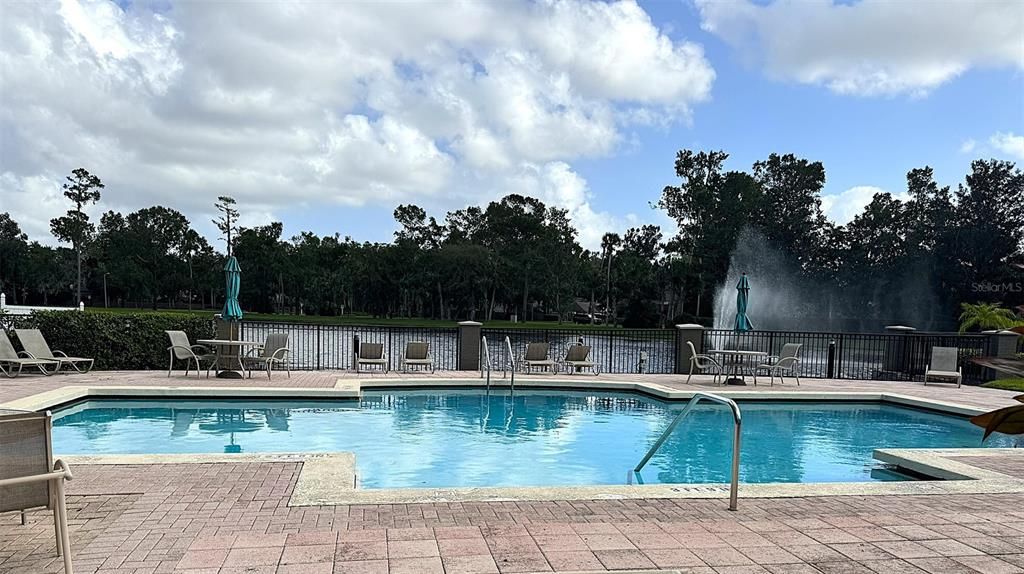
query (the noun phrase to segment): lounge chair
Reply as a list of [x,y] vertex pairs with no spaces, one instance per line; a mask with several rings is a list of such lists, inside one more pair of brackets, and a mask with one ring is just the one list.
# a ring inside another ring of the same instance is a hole
[[[88,358],[72,357],[59,350],[52,352],[41,332],[37,329],[16,329],[15,331],[24,350],[32,358],[42,360],[55,361],[59,362],[58,371],[65,365],[69,365],[76,371],[80,373],[86,373],[93,367],[94,359]],[[85,365],[83,369],[80,365]]]
[[[257,353],[243,358],[243,362],[247,365],[261,366],[266,370],[269,380],[274,365],[283,365],[289,378],[290,378],[290,368],[288,362],[288,354],[290,350],[288,346],[288,341],[289,335],[286,333],[269,333],[263,346],[253,350]],[[251,378],[253,370],[249,369],[249,377]]]
[[785,382],[782,375],[783,371],[788,372],[796,378],[798,387],[800,384],[798,369],[799,365],[799,354],[802,344],[796,343],[787,343],[783,345],[779,356],[772,356],[768,357],[768,362],[756,366],[754,370],[754,384],[757,385],[757,370],[764,369],[768,371],[770,378],[770,386],[773,386],[775,376],[779,376],[781,384]]
[[187,335],[184,331],[166,331],[172,345],[167,348],[169,355],[169,362],[168,377],[171,376],[175,359],[186,361],[185,375],[188,375],[194,361],[197,377],[201,370],[201,362],[207,362],[207,378],[211,366],[216,360],[216,355],[207,347],[203,345],[191,345]]
[[962,383],[962,368],[958,366],[958,349],[954,347],[932,347],[932,351],[931,360],[925,371],[924,378],[924,383],[926,386],[931,378],[935,382],[956,382],[958,388],[960,388]]
[[[13,378],[21,374],[22,370],[25,366],[34,367],[38,368],[43,374],[49,376],[55,373],[59,366],[59,362],[50,360],[45,360],[22,357],[15,350],[6,333],[0,329],[0,373],[10,378]],[[50,367],[53,369],[48,371],[46,367]]]
[[714,382],[717,383],[723,372],[722,366],[712,356],[705,354],[698,354],[692,342],[687,341],[687,345],[691,355],[690,362],[689,372],[686,383],[689,384],[691,378],[695,367],[700,371],[707,369],[711,369],[715,374]]
[[524,372],[528,373],[531,368],[550,369],[554,372],[557,372],[557,364],[549,357],[550,343],[544,342],[527,343],[525,355],[522,364],[522,368]]
[[406,344],[405,352],[400,356],[399,365],[399,369],[407,373],[410,366],[429,367],[431,372],[434,372],[433,360],[430,356],[429,349],[429,343],[418,341],[411,341]]
[[63,557],[65,574],[73,574],[71,551],[68,530],[64,481],[72,479],[71,471],[62,460],[53,461],[51,429],[51,416],[49,412],[23,412],[4,409],[0,411],[0,513],[20,511],[22,525],[27,523],[26,510],[41,509],[53,510],[57,555]]
[[569,374],[578,373],[587,368],[591,369],[594,375],[599,375],[598,364],[590,360],[591,346],[580,344],[573,344],[567,349],[566,356],[563,362]]
[[381,343],[370,343],[360,342],[358,347],[356,367],[357,374],[360,370],[360,367],[364,365],[371,366],[379,366],[383,372],[387,373],[389,369],[389,363],[385,354],[384,345]]

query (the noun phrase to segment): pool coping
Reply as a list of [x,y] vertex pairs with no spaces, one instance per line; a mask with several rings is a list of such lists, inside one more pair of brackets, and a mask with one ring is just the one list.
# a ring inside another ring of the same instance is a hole
[[[235,462],[303,462],[289,506],[455,502],[617,500],[671,498],[728,498],[728,487],[723,484],[591,485],[539,487],[479,487],[359,489],[355,453],[338,452],[334,453],[252,453],[196,455],[73,455],[62,457],[71,464],[193,464]],[[873,455],[877,460],[941,480],[933,481],[826,483],[769,483],[740,485],[739,498],[781,498],[819,496],[853,496],[1024,493],[1024,480],[945,458],[952,456],[1022,456],[1022,449],[970,448],[966,449],[877,449]],[[359,399],[363,389],[479,388],[484,385],[481,379],[456,380],[375,378],[371,379],[339,379],[332,388],[302,387],[68,386],[18,399],[0,406],[33,410],[45,410],[91,398],[150,398]],[[889,403],[969,417],[986,411],[976,407],[894,393],[862,391],[774,391],[770,393],[711,387],[714,393],[737,400],[764,401],[837,401]],[[686,401],[699,391],[682,390],[655,383],[586,378],[518,377],[515,388],[630,392],[670,401]],[[508,379],[491,380],[491,387],[508,389]]]

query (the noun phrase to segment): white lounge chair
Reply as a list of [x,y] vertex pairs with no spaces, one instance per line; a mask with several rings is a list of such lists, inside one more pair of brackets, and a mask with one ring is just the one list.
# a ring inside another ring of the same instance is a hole
[[381,343],[367,343],[360,341],[357,353],[356,370],[358,374],[362,365],[370,366],[379,366],[383,372],[387,373],[389,369],[389,363],[385,353],[384,345]]
[[399,369],[405,372],[409,372],[409,367],[413,366],[422,367],[429,367],[431,372],[434,373],[434,364],[429,352],[429,343],[420,341],[411,341],[406,344],[405,351],[400,355],[399,364]]
[[717,383],[723,372],[721,364],[711,356],[706,354],[698,354],[692,342],[688,341],[686,343],[691,354],[689,372],[686,383],[689,384],[691,378],[695,367],[700,371],[707,369],[711,369],[715,375],[714,382]]
[[931,361],[926,367],[924,378],[924,383],[926,386],[931,378],[935,382],[956,382],[958,388],[960,388],[962,383],[962,368],[958,366],[958,349],[954,347],[932,347]]
[[522,370],[527,373],[533,368],[538,368],[544,370],[551,369],[552,372],[557,372],[557,364],[549,357],[550,344],[546,342],[535,342],[533,343],[528,343],[522,365]]
[[184,331],[166,331],[172,345],[167,348],[169,355],[169,361],[168,378],[172,373],[174,360],[183,360],[186,364],[185,376],[188,375],[194,361],[197,377],[202,369],[200,364],[204,361],[208,362],[207,369],[207,377],[209,377],[209,371],[216,358],[215,354],[207,347],[203,345],[191,345],[187,335]]
[[599,375],[599,369],[597,363],[590,360],[591,346],[580,344],[573,344],[567,349],[566,356],[563,362],[569,374],[582,372],[583,369],[591,369],[594,375]]
[[784,384],[783,371],[788,372],[796,378],[798,387],[800,384],[798,369],[799,365],[799,352],[802,346],[800,343],[787,343],[783,345],[779,356],[772,356],[768,357],[768,362],[756,366],[754,370],[754,384],[757,385],[757,371],[761,369],[767,370],[770,377],[770,386],[773,386],[775,377],[780,378],[780,382]]
[[[253,365],[262,367],[266,370],[269,380],[272,371],[275,365],[279,367],[283,365],[289,378],[290,378],[290,369],[288,361],[288,354],[290,350],[288,346],[288,341],[289,337],[288,333],[269,333],[263,346],[253,350],[255,354],[243,357],[243,363],[248,366]],[[252,369],[249,369],[249,379],[252,375]]]
[[27,523],[26,511],[37,509],[53,510],[57,555],[63,557],[65,574],[73,574],[73,570],[68,529],[64,481],[73,479],[69,467],[62,460],[53,461],[51,429],[51,416],[49,412],[21,412],[0,408],[0,513],[20,511],[22,525]]
[[[43,374],[49,376],[55,373],[59,366],[58,361],[36,359],[20,356],[15,350],[6,333],[0,329],[0,373],[10,378],[16,377],[22,373],[22,369],[26,366],[38,368]],[[47,371],[47,366],[51,369]]]
[[15,332],[25,352],[32,358],[42,360],[55,361],[59,363],[58,370],[65,365],[70,365],[76,372],[85,373],[91,370],[95,359],[88,358],[72,357],[59,350],[52,352],[41,332],[37,329],[16,329]]

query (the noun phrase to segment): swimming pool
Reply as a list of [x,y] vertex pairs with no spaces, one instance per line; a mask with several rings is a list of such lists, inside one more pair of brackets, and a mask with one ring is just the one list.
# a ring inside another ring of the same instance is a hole
[[[362,400],[340,401],[166,400],[91,400],[56,412],[53,432],[56,451],[62,454],[276,452],[354,452],[362,488],[624,484],[627,474],[685,403],[669,403],[633,394],[533,390],[485,393],[481,390],[365,391]],[[740,401],[743,417],[741,481],[752,483],[783,482],[845,482],[895,479],[890,473],[878,472],[871,455],[874,448],[981,447],[982,430],[959,417],[881,403]],[[641,477],[644,483],[703,483],[728,481],[733,416],[722,405],[700,404],[649,462]],[[1012,446],[1009,437],[993,436],[983,446]]]

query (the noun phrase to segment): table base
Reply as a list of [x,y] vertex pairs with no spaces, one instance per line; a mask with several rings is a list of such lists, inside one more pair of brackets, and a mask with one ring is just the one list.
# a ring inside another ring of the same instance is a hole
[[229,379],[243,379],[244,375],[237,371],[225,370],[227,371],[220,371],[216,374],[216,378]]
[[747,385],[744,379],[735,377],[725,379],[725,385],[741,386],[745,386]]

